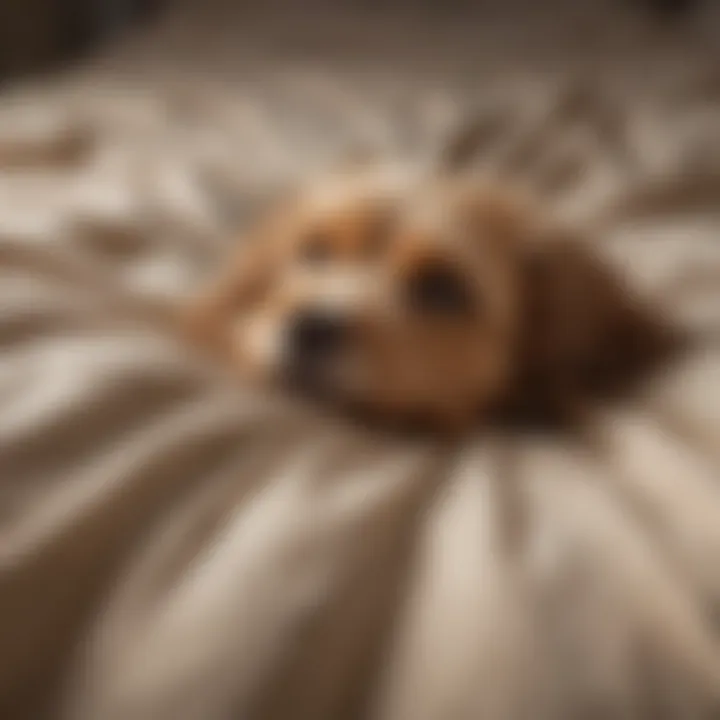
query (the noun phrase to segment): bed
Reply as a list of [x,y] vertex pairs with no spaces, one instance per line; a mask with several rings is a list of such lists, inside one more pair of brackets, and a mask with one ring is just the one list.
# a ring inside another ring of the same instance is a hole
[[[0,97],[0,715],[15,719],[158,720],[379,718],[385,720],[621,718],[712,718],[720,709],[720,178],[720,15],[714,5],[683,27],[661,28],[604,2],[487,3],[462,17],[449,10],[360,10],[316,0],[306,6],[273,0],[253,8],[216,1],[179,7],[160,25],[59,76],[21,85]],[[521,174],[569,218],[602,228],[600,250],[703,339],[690,354],[647,384],[634,400],[597,410],[592,437],[519,437],[488,430],[457,444],[386,437],[292,400],[260,394],[188,349],[167,330],[162,313],[195,287],[263,204],[354,148],[420,158],[469,114],[485,118],[487,131],[478,169]]]

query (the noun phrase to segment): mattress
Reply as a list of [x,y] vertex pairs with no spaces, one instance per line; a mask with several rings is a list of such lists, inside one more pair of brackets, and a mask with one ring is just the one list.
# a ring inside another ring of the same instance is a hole
[[[14,88],[0,98],[0,716],[7,719],[174,720],[376,718],[383,720],[622,718],[705,718],[720,709],[720,88],[717,13],[711,5],[694,23],[667,29],[600,2],[486,3],[463,17],[448,9],[354,9],[316,1],[302,7],[275,0],[250,9],[219,2],[178,8],[163,24],[62,75]],[[266,203],[359,147],[392,157],[423,158],[465,117],[483,117],[487,131],[477,170],[511,175],[533,184],[555,211],[598,232],[598,250],[700,338],[690,354],[647,383],[635,398],[595,411],[591,437],[527,437],[485,428],[458,442],[389,437],[309,405],[249,388],[174,337],[165,315],[203,280]]]

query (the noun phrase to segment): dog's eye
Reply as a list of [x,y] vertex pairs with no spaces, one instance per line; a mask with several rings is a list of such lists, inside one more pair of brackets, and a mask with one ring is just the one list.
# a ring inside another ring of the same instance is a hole
[[464,280],[454,268],[434,266],[421,269],[410,279],[407,288],[408,301],[412,310],[428,315],[456,316],[470,314],[473,308],[473,300],[471,291]]
[[331,243],[329,237],[321,233],[310,233],[303,241],[300,246],[300,257],[304,262],[313,263],[321,263],[326,261],[330,258],[332,249]]

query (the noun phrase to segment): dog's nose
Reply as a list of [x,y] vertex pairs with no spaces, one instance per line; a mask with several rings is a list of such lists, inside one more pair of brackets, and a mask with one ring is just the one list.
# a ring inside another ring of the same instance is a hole
[[348,325],[342,318],[334,314],[318,311],[306,311],[298,314],[293,320],[290,329],[289,345],[294,359],[302,361],[313,361],[328,357],[338,352],[345,344],[349,334]]

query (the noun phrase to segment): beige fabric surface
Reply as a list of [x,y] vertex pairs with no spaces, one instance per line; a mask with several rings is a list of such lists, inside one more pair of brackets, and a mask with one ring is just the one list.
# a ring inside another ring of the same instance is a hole
[[[712,6],[697,24],[668,35],[598,3],[527,5],[528,21],[519,24],[517,1],[489,4],[472,23],[446,15],[428,24],[389,12],[383,22],[319,7],[292,12],[274,2],[250,17],[210,4],[177,15],[161,28],[68,75],[0,96],[0,718],[175,720],[373,718],[395,720],[711,717],[720,707],[720,378],[720,69]],[[594,440],[502,437],[489,431],[452,446],[377,436],[312,409],[246,389],[171,338],[156,310],[185,296],[227,248],[230,228],[242,227],[256,207],[357,145],[422,158],[467,111],[488,115],[488,142],[477,166],[534,181],[561,213],[607,222],[603,250],[667,309],[706,335],[695,353],[646,389],[641,400],[598,412]]]

